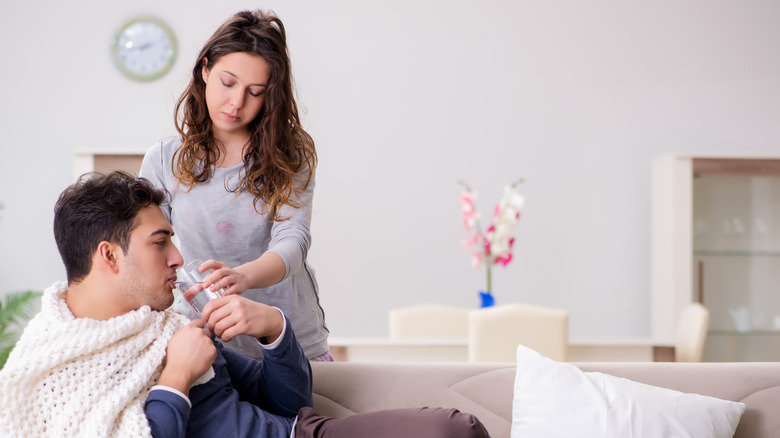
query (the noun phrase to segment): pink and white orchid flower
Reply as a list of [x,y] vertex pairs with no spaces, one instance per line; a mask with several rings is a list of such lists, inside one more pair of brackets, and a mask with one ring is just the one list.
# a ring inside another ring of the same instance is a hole
[[472,191],[465,183],[461,183],[466,189],[460,193],[460,203],[464,229],[475,232],[461,241],[462,246],[468,250],[478,244],[482,247],[472,252],[471,257],[472,266],[479,268],[484,261],[487,275],[487,294],[491,293],[491,265],[495,264],[506,267],[513,259],[514,232],[519,221],[525,200],[517,188],[522,179],[504,188],[504,193],[500,201],[494,208],[491,223],[482,233],[479,222],[480,216],[475,207],[476,192]]
[[460,203],[463,219],[463,225],[466,230],[470,230],[474,228],[479,218],[479,214],[475,209],[475,202],[477,194],[467,189],[460,194]]

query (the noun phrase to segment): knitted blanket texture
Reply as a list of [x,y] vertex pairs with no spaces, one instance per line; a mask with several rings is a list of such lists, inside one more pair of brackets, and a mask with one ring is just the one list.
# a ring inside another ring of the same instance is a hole
[[175,331],[187,323],[187,319],[171,310],[153,311],[148,306],[108,320],[97,320],[73,317],[64,299],[66,283],[56,283],[44,292],[40,313],[31,320],[0,373],[0,436],[36,437],[40,436],[63,437],[150,437],[151,433],[144,411],[144,404],[150,390],[160,376],[168,341]]

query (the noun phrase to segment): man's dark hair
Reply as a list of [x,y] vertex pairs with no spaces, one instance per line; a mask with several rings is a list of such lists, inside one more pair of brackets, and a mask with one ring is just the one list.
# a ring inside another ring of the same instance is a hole
[[66,270],[68,283],[76,283],[86,278],[92,267],[92,257],[100,242],[105,241],[118,244],[125,254],[128,249],[131,231],[137,226],[137,215],[140,210],[152,204],[159,206],[166,198],[165,192],[156,188],[147,180],[122,171],[114,171],[107,174],[93,173],[82,175],[77,182],[70,186],[61,193],[54,209],[54,232],[55,240]]

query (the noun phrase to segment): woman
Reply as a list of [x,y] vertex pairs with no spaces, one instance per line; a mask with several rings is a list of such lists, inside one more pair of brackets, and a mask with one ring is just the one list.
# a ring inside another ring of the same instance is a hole
[[[227,294],[241,294],[250,299],[281,308],[290,319],[297,337],[309,360],[332,361],[327,344],[327,332],[314,274],[306,260],[311,237],[309,232],[317,157],[313,140],[301,126],[292,86],[292,78],[283,23],[272,13],[244,11],[236,14],[216,30],[198,55],[190,83],[177,102],[175,113],[178,135],[164,139],[153,146],[144,157],[141,175],[171,192],[171,200],[162,207],[175,229],[185,261],[196,259],[208,260],[200,266],[201,273],[213,269],[204,279],[204,285]],[[259,358],[261,354],[253,338],[241,338],[229,341],[228,346],[251,357]]]

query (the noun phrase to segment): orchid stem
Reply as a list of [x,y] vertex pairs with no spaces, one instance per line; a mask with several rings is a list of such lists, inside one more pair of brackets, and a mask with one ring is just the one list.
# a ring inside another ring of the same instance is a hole
[[486,260],[487,285],[487,291],[485,291],[489,294],[492,294],[492,272],[491,268],[492,264],[492,256],[488,256]]

